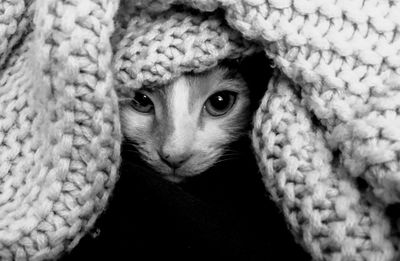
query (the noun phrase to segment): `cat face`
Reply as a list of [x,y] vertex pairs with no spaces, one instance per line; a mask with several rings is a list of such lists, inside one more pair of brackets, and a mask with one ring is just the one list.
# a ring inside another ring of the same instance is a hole
[[199,174],[213,165],[224,152],[227,145],[238,139],[240,135],[246,133],[245,129],[250,120],[248,88],[242,78],[237,74],[231,76],[229,70],[223,67],[218,67],[205,73],[192,75],[183,75],[170,84],[161,88],[145,89],[136,92],[133,98],[129,101],[121,104],[121,121],[123,134],[126,142],[134,144],[140,155],[148,164],[167,179],[174,182],[180,182],[185,178]]

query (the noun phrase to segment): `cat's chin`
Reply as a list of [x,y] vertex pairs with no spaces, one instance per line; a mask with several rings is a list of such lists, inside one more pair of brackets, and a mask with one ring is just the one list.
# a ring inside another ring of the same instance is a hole
[[174,175],[165,175],[164,178],[169,181],[175,183],[179,183],[183,181],[186,177]]
[[179,183],[183,181],[188,178],[196,176],[200,174],[206,170],[210,167],[209,164],[198,164],[195,169],[193,165],[184,165],[179,168],[175,169],[171,168],[168,166],[164,164],[156,164],[158,165],[153,165],[153,168],[160,173],[163,178],[170,181],[175,183]]
[[167,180],[168,180],[174,183],[179,183],[183,181],[187,178],[192,176],[193,174],[192,172],[191,174],[184,172],[186,171],[179,170],[181,169],[173,170],[172,169],[166,173],[163,173],[163,177]]
[[182,169],[175,169],[177,170],[172,170],[167,173],[163,173],[163,177],[167,180],[168,180],[174,183],[179,183],[185,180],[186,179],[197,175],[201,173],[194,172],[192,171],[188,172]]

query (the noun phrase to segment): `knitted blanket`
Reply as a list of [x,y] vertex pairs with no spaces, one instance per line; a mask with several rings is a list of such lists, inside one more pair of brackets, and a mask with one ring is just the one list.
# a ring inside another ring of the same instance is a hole
[[[400,2],[393,0],[238,0],[143,0],[139,1],[93,0],[0,0],[0,258],[7,260],[37,260],[54,259],[73,248],[94,224],[99,214],[104,210],[117,178],[121,138],[119,122],[117,88],[113,88],[113,70],[122,68],[126,61],[112,63],[113,51],[121,58],[144,56],[139,52],[117,52],[130,36],[123,25],[143,11],[155,15],[163,13],[178,3],[206,13],[222,10],[230,29],[263,50],[277,67],[255,117],[252,137],[254,150],[267,191],[282,210],[293,235],[316,260],[396,260],[399,256],[399,229],[385,212],[388,205],[400,202],[400,116]],[[157,67],[152,71],[147,64],[140,64],[140,73],[117,74],[118,85],[134,75],[144,82],[150,73],[170,72],[169,77],[176,71],[165,70],[164,60],[156,60]],[[235,44],[223,49],[225,36],[216,45],[227,54],[253,49],[234,39]],[[149,33],[145,23],[150,23],[151,16],[141,16],[129,26],[140,29],[133,38]],[[153,51],[151,44],[139,39],[148,52]],[[186,48],[178,49],[168,55],[185,53]],[[178,15],[177,22],[187,21]],[[199,68],[199,64],[191,64],[192,68]],[[218,27],[209,26],[208,31]],[[150,34],[156,40],[157,34]]]

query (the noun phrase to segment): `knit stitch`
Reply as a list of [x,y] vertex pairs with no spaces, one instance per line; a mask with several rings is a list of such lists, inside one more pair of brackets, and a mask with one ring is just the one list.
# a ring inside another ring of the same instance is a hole
[[0,75],[0,254],[1,260],[33,260],[54,259],[66,250],[72,249],[93,225],[98,215],[104,208],[116,180],[116,173],[119,161],[120,136],[117,101],[112,85],[112,76],[110,68],[111,54],[109,40],[113,29],[112,18],[117,6],[115,1],[13,1],[0,1],[0,62],[3,69]]
[[114,66],[116,74],[116,89],[121,97],[132,97],[131,92],[146,86],[162,86],[171,81],[179,75],[186,72],[202,72],[216,66],[218,61],[228,58],[232,59],[250,54],[257,50],[256,46],[244,41],[238,32],[231,29],[215,16],[201,16],[194,13],[173,11],[154,16],[143,12],[131,19],[123,37],[116,47],[117,51],[114,57]]

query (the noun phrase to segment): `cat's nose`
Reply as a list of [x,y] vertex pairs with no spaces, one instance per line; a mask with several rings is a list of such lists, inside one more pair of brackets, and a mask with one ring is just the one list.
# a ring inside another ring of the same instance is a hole
[[165,163],[172,168],[178,168],[184,164],[191,156],[191,154],[187,153],[173,154],[161,151],[157,153],[159,154],[161,160]]

